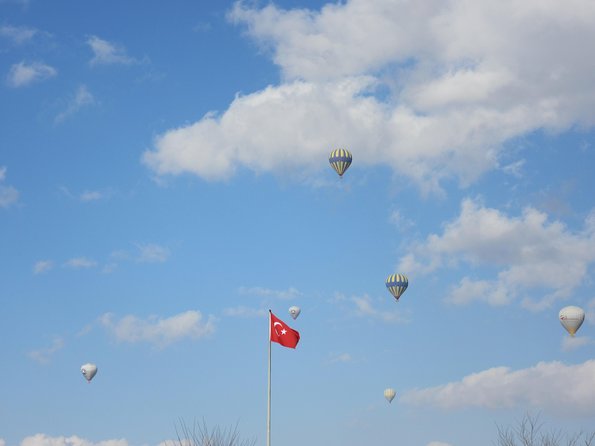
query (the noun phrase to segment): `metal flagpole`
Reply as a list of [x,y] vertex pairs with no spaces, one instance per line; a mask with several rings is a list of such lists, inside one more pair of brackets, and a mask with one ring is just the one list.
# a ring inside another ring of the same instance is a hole
[[270,333],[271,327],[271,312],[269,309],[269,337],[268,360],[268,396],[267,419],[267,446],[270,446],[270,433],[271,411],[271,331]]

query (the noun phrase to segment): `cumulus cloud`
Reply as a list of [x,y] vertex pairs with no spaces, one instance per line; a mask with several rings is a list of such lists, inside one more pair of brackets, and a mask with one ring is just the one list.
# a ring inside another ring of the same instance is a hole
[[432,406],[447,409],[478,407],[492,409],[505,409],[519,407],[523,408],[530,407],[557,414],[570,415],[592,414],[595,409],[595,360],[590,360],[581,364],[567,365],[557,361],[551,362],[540,362],[532,367],[514,371],[507,367],[496,367],[465,376],[462,380],[434,387],[407,391],[400,399],[406,403],[416,405]]
[[94,96],[90,93],[88,89],[85,85],[80,85],[74,95],[69,101],[67,105],[65,110],[58,114],[55,118],[54,122],[59,123],[63,121],[70,116],[75,114],[82,108],[94,104],[95,102]]
[[[534,1],[505,0],[495,5],[487,0],[474,2],[426,0],[416,3],[388,0],[353,0],[325,5],[319,10],[296,9],[284,10],[272,4],[259,8],[248,2],[237,2],[228,15],[230,21],[246,29],[246,34],[264,47],[283,73],[283,83],[246,95],[238,95],[223,113],[209,113],[195,123],[168,130],[156,138],[153,149],[146,152],[142,160],[159,175],[191,172],[207,180],[229,179],[240,166],[259,172],[310,174],[319,169],[331,147],[348,145],[357,155],[359,165],[389,164],[396,173],[416,181],[424,192],[439,192],[441,181],[455,177],[465,186],[490,169],[497,168],[506,141],[539,129],[562,131],[575,125],[592,126],[595,122],[595,81],[591,75],[595,49],[579,43],[595,40],[595,9],[590,0],[574,0],[572,6]],[[521,162],[513,161],[504,169],[514,175],[520,174]]]
[[127,55],[125,48],[102,39],[96,36],[92,36],[86,41],[92,50],[94,55],[90,62],[91,65],[123,64],[127,65],[136,63],[135,59]]
[[285,290],[277,290],[261,287],[245,287],[243,286],[238,289],[239,294],[254,295],[264,297],[270,297],[285,300],[294,299],[302,295],[300,291],[293,287],[291,287]]
[[550,294],[538,300],[524,299],[523,304],[529,308],[537,309],[548,308],[555,300],[566,298],[585,279],[589,265],[595,260],[595,228],[593,213],[588,217],[581,232],[573,232],[560,221],[548,221],[548,215],[533,208],[527,207],[520,216],[512,217],[492,208],[485,207],[475,200],[466,199],[462,202],[460,215],[454,220],[446,224],[442,234],[431,234],[422,242],[412,246],[409,253],[400,259],[398,270],[428,273],[440,268],[456,266],[459,261],[474,266],[486,266],[500,268],[496,278],[483,279],[463,277],[447,299],[450,303],[463,304],[479,300],[494,305],[506,304],[523,293],[533,289],[549,290]]
[[172,343],[186,338],[199,339],[207,337],[215,332],[215,318],[211,315],[205,320],[201,312],[191,310],[166,318],[151,316],[144,320],[133,315],[128,315],[118,320],[110,313],[106,313],[99,318],[100,323],[117,341],[132,343],[147,342],[162,348]]
[[41,260],[36,262],[33,268],[34,275],[35,274],[39,274],[50,271],[53,267],[54,265],[52,261],[50,260]]
[[35,361],[41,364],[45,364],[49,363],[52,356],[57,352],[63,348],[65,344],[63,339],[60,337],[56,337],[53,341],[51,346],[45,349],[35,350],[28,353],[28,356]]
[[15,88],[27,86],[36,81],[39,81],[47,79],[57,75],[57,70],[51,66],[38,62],[28,63],[23,61],[12,65],[7,76],[7,84],[11,87]]
[[95,443],[77,436],[64,437],[64,436],[53,437],[40,433],[23,439],[20,446],[128,446],[128,441],[124,439],[114,439],[106,440]]
[[6,186],[2,184],[5,180],[7,168],[4,166],[0,166],[0,208],[7,208],[18,201],[19,197],[19,191],[12,186]]

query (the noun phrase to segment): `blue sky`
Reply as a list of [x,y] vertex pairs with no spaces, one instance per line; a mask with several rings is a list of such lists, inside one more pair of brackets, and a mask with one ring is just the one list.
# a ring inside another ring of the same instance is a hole
[[[242,2],[157,2],[0,0],[0,340],[0,446],[159,446],[175,437],[176,422],[203,419],[211,426],[236,425],[243,436],[266,442],[267,309],[302,333],[296,351],[273,344],[273,445],[396,443],[414,446],[474,446],[495,441],[498,426],[511,426],[526,413],[539,414],[548,428],[572,432],[592,429],[595,410],[595,289],[592,277],[595,260],[595,213],[594,209],[595,123],[595,5],[589,0],[571,2],[387,0]],[[556,319],[565,305],[580,305],[588,315],[576,338],[570,338]],[[330,151],[340,146],[353,152],[353,164],[341,180],[327,163]],[[410,286],[397,304],[383,283],[391,273],[408,274]],[[98,364],[98,375],[88,386],[78,370],[86,361]],[[301,306],[301,315],[294,322],[286,312],[291,305]],[[398,394],[389,406],[382,394],[387,386]]]

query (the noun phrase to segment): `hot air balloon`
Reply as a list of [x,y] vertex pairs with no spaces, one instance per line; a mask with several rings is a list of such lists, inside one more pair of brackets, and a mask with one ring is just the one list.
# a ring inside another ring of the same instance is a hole
[[561,309],[559,313],[559,319],[561,323],[571,336],[575,336],[575,334],[578,330],[584,321],[585,315],[584,311],[580,307],[574,306],[568,306]]
[[352,154],[348,150],[344,149],[337,149],[332,151],[329,157],[329,162],[334,170],[336,171],[341,178],[352,162]]
[[87,363],[82,366],[81,367],[81,371],[85,379],[90,383],[90,382],[96,374],[97,372],[97,367],[95,364]]
[[299,307],[295,306],[291,306],[288,311],[291,316],[294,320],[298,317],[301,311],[301,310]]
[[390,404],[394,398],[396,394],[395,390],[391,388],[388,388],[384,390],[384,396],[387,400]]
[[408,279],[406,275],[402,274],[393,274],[388,276],[386,280],[386,286],[389,291],[394,297],[397,302],[408,286]]

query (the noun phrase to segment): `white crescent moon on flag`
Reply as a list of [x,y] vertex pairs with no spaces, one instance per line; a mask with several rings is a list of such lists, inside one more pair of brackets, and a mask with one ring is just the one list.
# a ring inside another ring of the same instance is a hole
[[273,325],[273,327],[277,335],[277,336],[281,336],[280,335],[276,328],[277,325],[281,326],[283,329],[283,324],[282,324],[279,322],[274,322]]

